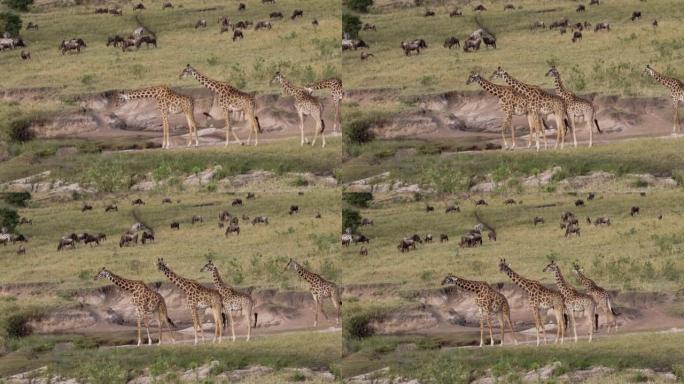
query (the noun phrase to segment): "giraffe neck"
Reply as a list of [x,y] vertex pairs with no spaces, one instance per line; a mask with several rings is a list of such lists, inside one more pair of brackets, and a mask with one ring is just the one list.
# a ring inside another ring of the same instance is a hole
[[668,88],[673,89],[674,87],[673,83],[673,79],[662,74],[658,72],[651,68],[649,73],[655,80],[663,85]]
[[221,277],[217,267],[214,267],[212,271],[213,280],[214,286],[218,289],[219,289],[225,286],[225,285]]
[[455,285],[463,289],[471,292],[475,292],[479,291],[482,286],[483,285],[479,282],[478,282],[459,278],[455,279]]
[[478,84],[486,91],[491,94],[500,98],[505,94],[507,87],[495,84],[479,76],[478,80]]
[[531,89],[528,85],[523,83],[512,77],[506,72],[504,72],[503,77],[504,81],[512,87],[515,91],[520,93],[527,94],[529,93]]
[[313,84],[308,88],[310,88],[314,90],[325,89],[330,88],[334,86],[341,81],[338,80],[340,79],[338,79],[332,78],[319,81]]
[[126,94],[129,99],[138,99],[153,98],[157,98],[161,92],[162,88],[158,87],[153,88],[148,88],[127,92]]
[[178,275],[168,268],[169,267],[164,266],[163,271],[162,271],[173,284],[177,287],[185,292],[186,290],[186,286],[190,281]]
[[584,276],[582,272],[577,271],[577,275],[578,279],[582,285],[588,288],[591,288],[594,284],[593,280],[590,279],[585,276]]
[[195,70],[192,70],[192,74],[195,79],[201,84],[211,90],[220,93],[221,91],[221,83],[206,76],[202,74]]
[[318,280],[319,276],[318,275],[307,270],[302,266],[299,264],[295,262],[295,268],[298,275],[303,279],[309,283],[312,284]]
[[123,278],[111,272],[109,272],[108,277],[109,280],[118,287],[126,291],[131,292],[134,285],[134,281]]
[[565,88],[560,76],[560,74],[555,74],[553,75],[554,79],[555,88],[558,94],[564,97],[570,95],[571,93]]
[[507,267],[505,271],[505,272],[514,283],[522,289],[529,293],[532,287],[535,283],[521,276],[515,272],[511,269]]
[[561,269],[556,268],[554,272],[555,274],[556,284],[560,291],[562,295],[567,297],[568,296],[574,293],[574,289],[571,287],[569,285],[565,280],[560,270]]
[[285,78],[281,78],[280,81],[282,87],[287,94],[292,96],[296,96],[302,93],[303,90],[298,87],[297,87],[292,84],[287,80]]

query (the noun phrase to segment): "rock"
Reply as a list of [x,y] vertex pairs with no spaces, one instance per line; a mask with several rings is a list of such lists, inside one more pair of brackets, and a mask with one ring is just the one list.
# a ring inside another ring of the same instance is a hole
[[330,381],[331,382],[335,381],[335,376],[330,372],[326,370],[320,371],[315,371],[309,368],[285,368],[284,371],[289,372],[300,375],[304,377],[308,380]]
[[417,349],[417,345],[414,343],[401,343],[403,344],[399,344],[396,348],[395,351],[399,353],[404,353],[414,351]]
[[640,184],[644,184],[649,187],[672,188],[677,188],[677,182],[673,178],[669,177],[657,177],[653,175],[649,174],[628,174],[627,177],[631,177],[635,179]]
[[562,189],[567,190],[576,191],[581,190],[593,185],[602,184],[610,182],[615,179],[615,175],[611,173],[607,172],[600,171],[596,171],[588,175],[579,176],[568,178],[559,182],[558,186]]
[[553,363],[529,372],[523,377],[523,382],[530,383],[534,383],[543,382],[553,377],[556,370],[561,367],[562,364],[557,361]]
[[132,191],[150,191],[156,188],[158,184],[158,183],[154,181],[150,181],[146,180],[147,181],[142,181],[135,184],[129,189]]
[[209,363],[196,368],[192,369],[186,371],[181,375],[180,380],[184,382],[200,382],[209,377],[213,368],[220,366],[220,362],[214,360]]
[[372,186],[372,192],[375,193],[385,193],[390,191],[391,185],[388,183],[380,183]]
[[563,168],[556,166],[537,175],[530,176],[523,181],[523,186],[529,188],[537,188],[549,184],[555,175],[560,172]]
[[222,170],[222,167],[219,165],[217,165],[212,168],[201,172],[199,174],[188,176],[183,182],[183,186],[198,186],[205,185],[212,181],[214,177],[218,172]]
[[498,186],[498,184],[492,181],[488,181],[486,182],[482,182],[477,184],[472,187],[471,186],[470,192],[475,193],[490,193],[494,191],[495,191]]
[[58,148],[55,155],[58,157],[61,157],[70,156],[78,153],[78,149],[75,147],[61,147],[59,148]]
[[419,193],[422,191],[419,185],[417,184],[411,184],[413,185],[403,186],[395,189],[394,191],[398,193]]
[[275,177],[275,173],[268,171],[254,171],[246,174],[237,175],[225,178],[219,181],[219,184],[225,187],[235,188],[247,186],[248,185],[265,181]]
[[296,178],[300,178],[306,181],[310,185],[321,185],[331,187],[337,186],[338,182],[334,177],[330,176],[318,176],[312,173],[306,172],[308,173],[289,173],[288,175]]
[[599,378],[611,374],[616,371],[612,368],[598,366],[585,370],[580,370],[567,373],[562,375],[558,377],[559,381],[563,382],[567,382],[576,383],[583,382],[591,378]]
[[379,370],[345,379],[343,383],[350,384],[421,384],[418,380],[412,379],[407,379],[400,377],[389,377],[390,373],[389,367],[386,367]]
[[348,185],[348,191],[351,192],[359,193],[368,192],[368,193],[373,192],[373,186],[371,185],[358,184]]
[[273,372],[273,368],[262,366],[257,365],[244,369],[235,370],[230,372],[225,372],[221,374],[216,376],[217,379],[222,380],[227,380],[230,382],[235,382],[243,380],[250,377],[255,377],[264,375]]

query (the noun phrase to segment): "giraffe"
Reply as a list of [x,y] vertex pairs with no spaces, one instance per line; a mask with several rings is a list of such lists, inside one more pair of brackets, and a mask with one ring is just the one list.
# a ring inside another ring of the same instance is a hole
[[[561,143],[561,149],[563,149],[566,128],[564,120],[567,114],[567,110],[564,100],[559,96],[550,94],[541,88],[523,83],[512,77],[499,66],[491,77],[502,79],[508,84],[517,92],[525,96],[529,110],[536,112],[543,116],[544,115],[553,114],[556,120],[557,132],[557,137],[554,149],[558,148],[559,140]],[[537,137],[537,150],[539,150],[539,141]],[[543,136],[546,149],[546,135]]]
[[218,291],[205,287],[196,281],[179,276],[169,268],[163,258],[159,258],[157,262],[158,269],[178,288],[185,293],[187,301],[187,305],[191,312],[195,338],[195,346],[198,342],[198,331],[201,332],[202,343],[204,340],[204,333],[201,328],[204,316],[200,317],[197,311],[200,309],[211,308],[214,319],[215,329],[213,343],[218,338],[219,344],[222,340],[222,330],[223,324],[221,315],[223,311],[222,300],[221,296]]
[[285,93],[295,98],[294,104],[300,119],[301,145],[303,146],[305,141],[304,136],[304,116],[309,115],[315,120],[316,124],[314,137],[311,145],[314,146],[320,132],[322,139],[322,147],[325,147],[325,123],[322,118],[323,110],[323,106],[319,99],[312,95],[308,89],[294,85],[287,80],[280,72],[276,72],[272,80],[280,83]]
[[483,337],[484,329],[484,320],[486,319],[489,330],[491,345],[494,345],[493,333],[490,318],[492,314],[498,314],[501,331],[501,345],[504,346],[505,330],[505,325],[504,320],[506,320],[510,330],[510,334],[516,345],[518,340],[515,338],[510,317],[510,308],[507,300],[504,295],[494,289],[487,283],[483,281],[475,281],[463,279],[452,274],[448,274],[442,282],[442,285],[453,284],[462,289],[476,294],[475,300],[480,312],[480,348],[484,343]]
[[512,87],[495,84],[483,78],[477,73],[471,73],[465,85],[476,82],[486,91],[499,99],[499,106],[506,115],[502,127],[502,136],[504,144],[504,149],[508,149],[508,145],[506,141],[505,132],[507,128],[511,130],[511,136],[512,144],[510,149],[514,149],[516,145],[515,142],[515,130],[511,125],[513,115],[527,115],[530,128],[530,143],[535,131],[540,133],[541,129],[539,123],[539,119],[538,115],[528,109],[526,102],[523,96],[515,92]]
[[168,113],[178,113],[182,112],[185,114],[189,130],[189,134],[188,147],[192,145],[193,133],[195,140],[195,146],[199,145],[197,126],[194,116],[194,101],[191,97],[177,93],[168,87],[162,85],[125,92],[119,94],[120,100],[125,101],[136,99],[146,99],[150,98],[156,100],[158,109],[161,115],[163,130],[162,148],[166,149],[170,148]]
[[596,113],[594,105],[589,101],[579,97],[567,89],[562,82],[559,71],[554,67],[551,67],[545,76],[553,76],[555,85],[556,92],[565,102],[573,133],[574,146],[577,147],[575,120],[576,117],[582,117],[587,125],[589,136],[589,147],[592,147],[593,141],[593,128],[592,123],[595,124],[596,128],[599,133],[602,133],[596,118]]
[[336,326],[339,326],[342,302],[341,302],[339,289],[335,283],[326,280],[317,274],[307,270],[301,265],[294,260],[290,258],[284,270],[290,269],[294,270],[299,276],[310,284],[310,290],[312,294],[315,305],[315,310],[314,327],[318,326],[318,315],[319,311],[322,312],[326,319],[328,318],[324,311],[321,309],[322,302],[325,298],[330,297],[337,312],[336,322]]
[[235,88],[228,83],[211,79],[205,75],[199,72],[188,64],[181,73],[179,78],[184,78],[190,75],[201,84],[212,91],[217,94],[219,106],[224,110],[225,120],[226,137],[225,146],[228,146],[231,134],[239,144],[243,144],[230,125],[230,112],[237,110],[242,111],[242,115],[247,115],[250,121],[251,129],[247,141],[248,146],[253,133],[255,137],[254,145],[258,146],[258,133],[262,132],[261,126],[258,118],[256,115],[256,100],[255,93],[247,93]]
[[587,294],[591,296],[595,301],[599,309],[604,312],[607,320],[607,332],[610,333],[611,325],[614,325],[615,331],[618,331],[617,317],[620,313],[616,313],[612,306],[609,293],[604,289],[600,287],[592,280],[584,275],[583,270],[579,264],[575,263],[573,265],[573,272],[577,277],[579,281],[585,288],[587,290]]
[[148,344],[152,344],[149,328],[149,315],[157,312],[159,327],[159,339],[158,344],[162,344],[162,331],[164,324],[167,327],[169,336],[174,344],[175,340],[171,334],[171,327],[176,327],[167,314],[167,309],[164,298],[158,293],[151,289],[142,281],[126,279],[115,274],[103,267],[95,277],[94,280],[107,279],[130,295],[133,304],[136,308],[138,341],[137,346],[142,345],[141,332],[141,323],[144,323],[147,332]]
[[250,340],[252,324],[251,323],[252,313],[254,317],[254,327],[256,327],[258,314],[253,311],[254,307],[254,301],[250,295],[238,291],[223,282],[217,266],[210,260],[199,272],[211,272],[215,289],[220,293],[223,301],[224,308],[228,313],[232,335],[232,341],[236,340],[233,317],[232,312],[246,310],[247,316],[246,316],[248,331],[246,341]]
[[335,118],[333,126],[333,132],[339,132],[341,128],[341,104],[344,92],[341,79],[336,78],[328,78],[309,85],[306,87],[311,94],[314,90],[325,89],[330,89],[332,102],[335,108]]
[[658,82],[670,90],[670,97],[672,98],[673,108],[673,134],[679,131],[679,125],[678,108],[679,102],[684,101],[684,82],[677,79],[666,76],[654,70],[650,65],[646,65],[644,72],[655,79]]
[[545,272],[551,272],[555,274],[556,285],[564,299],[566,309],[569,313],[572,322],[575,344],[578,340],[576,325],[575,313],[578,312],[584,313],[586,311],[588,312],[587,316],[589,329],[589,343],[593,340],[594,322],[596,311],[596,302],[590,295],[579,292],[565,280],[558,265],[553,260],[542,270]]
[[512,270],[504,258],[499,261],[499,270],[507,274],[512,281],[519,287],[528,293],[530,305],[535,322],[537,339],[537,347],[540,343],[540,329],[543,333],[544,343],[547,343],[546,333],[543,328],[543,323],[540,310],[548,308],[553,309],[556,318],[557,326],[557,330],[555,343],[558,343],[560,338],[561,345],[564,341],[565,328],[563,320],[563,314],[566,310],[563,298],[561,294],[544,286],[540,283],[536,281],[524,278]]

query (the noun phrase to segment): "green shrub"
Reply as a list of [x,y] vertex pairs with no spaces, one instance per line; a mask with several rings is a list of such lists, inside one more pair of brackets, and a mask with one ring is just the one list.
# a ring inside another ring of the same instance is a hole
[[28,192],[9,192],[4,194],[3,195],[3,200],[8,204],[15,206],[22,207],[26,207],[26,201],[31,200],[31,194]]
[[32,332],[31,328],[28,324],[29,317],[25,315],[20,313],[15,313],[8,316],[3,322],[4,333],[6,334],[8,338],[19,338],[29,336]]
[[343,130],[345,137],[346,141],[353,144],[362,144],[370,142],[374,139],[374,135],[371,130],[373,123],[373,121],[366,119],[361,120],[353,120],[347,123]]
[[346,334],[349,338],[356,339],[361,339],[373,336],[374,330],[370,325],[371,317],[367,314],[358,314],[352,316],[344,321],[344,329]]
[[372,6],[373,4],[373,0],[345,0],[344,4],[350,9],[361,12],[368,12],[368,8]]
[[22,26],[22,21],[20,16],[12,12],[2,12],[0,15],[0,34],[7,32],[13,36],[17,36],[21,30]]
[[29,7],[33,4],[33,0],[3,0],[2,3],[7,6],[7,7],[17,11],[21,11],[23,12],[28,11]]
[[342,16],[343,32],[349,34],[349,38],[357,38],[358,34],[362,27],[362,23],[359,17],[351,14],[344,13]]
[[343,200],[349,204],[357,207],[368,208],[368,202],[373,200],[373,194],[369,192],[344,192],[342,196]]
[[352,232],[356,231],[356,229],[360,226],[361,220],[361,216],[359,212],[353,209],[343,208],[342,213],[342,229],[351,228]]
[[11,231],[15,229],[18,224],[19,220],[19,215],[15,210],[7,208],[0,208],[0,227],[4,227]]
[[32,140],[36,136],[30,128],[32,121],[32,119],[25,117],[20,117],[10,121],[8,127],[8,132],[10,141],[19,143],[28,141]]

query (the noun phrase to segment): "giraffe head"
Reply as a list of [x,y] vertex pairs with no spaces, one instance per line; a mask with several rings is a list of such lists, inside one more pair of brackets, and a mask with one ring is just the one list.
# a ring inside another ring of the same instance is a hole
[[296,271],[298,270],[298,266],[296,262],[291,257],[286,265],[284,270],[287,271],[288,269],[292,269]]
[[216,268],[216,267],[210,259],[202,268],[200,271],[201,272],[213,272]]
[[493,73],[491,77],[491,79],[497,79],[495,78],[504,79],[507,74],[505,70],[503,70],[503,68],[499,66]]
[[456,284],[457,280],[458,282],[458,277],[450,273],[444,278],[441,284],[441,285],[452,284]]
[[285,78],[284,77],[280,72],[281,71],[277,71],[274,75],[270,82],[271,84],[275,82],[282,83]]
[[583,268],[579,265],[581,264],[575,262],[575,263],[572,264],[572,270],[574,274],[578,275],[583,272]]
[[117,100],[117,104],[129,101],[130,99],[130,95],[126,92],[119,92],[116,99]]
[[481,78],[480,74],[475,72],[471,72],[466,82],[466,85],[468,85],[475,82],[479,82]]
[[556,77],[560,76],[560,75],[555,66],[553,66],[547,71],[546,75],[547,77],[550,76]]
[[194,68],[188,64],[187,64],[185,68],[182,71],[179,76],[179,79],[182,79],[188,76],[194,76],[192,75],[196,72]]
[[549,272],[556,273],[559,269],[558,265],[552,260],[543,270],[543,272]]
[[164,258],[158,258],[157,264],[158,270],[163,272],[168,270],[168,267],[166,263],[163,259]]
[[649,65],[651,64],[647,64],[644,69],[643,73],[649,75],[649,76],[653,76],[655,72],[653,68]]
[[504,258],[501,258],[499,264],[499,269],[500,271],[505,273],[511,271],[511,269],[509,265]]
[[102,268],[99,272],[94,278],[94,280],[105,279],[107,279],[111,277],[111,273],[105,268],[107,267],[102,267]]

